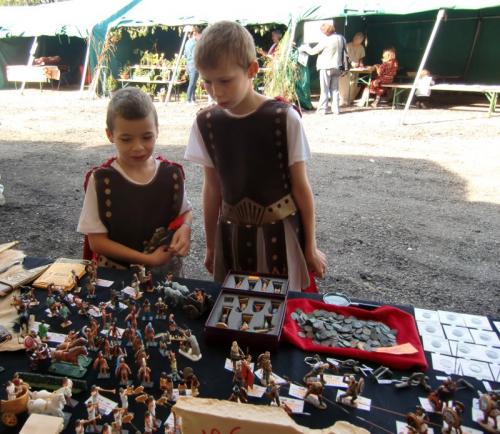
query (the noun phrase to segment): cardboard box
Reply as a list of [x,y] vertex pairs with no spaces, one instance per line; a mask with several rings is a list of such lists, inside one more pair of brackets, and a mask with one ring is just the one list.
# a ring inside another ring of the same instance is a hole
[[208,341],[229,343],[236,340],[242,346],[258,349],[276,349],[279,344],[286,310],[286,302],[288,290],[288,280],[286,276],[278,276],[259,274],[250,274],[229,272],[222,286],[218,297],[205,325],[205,336]]

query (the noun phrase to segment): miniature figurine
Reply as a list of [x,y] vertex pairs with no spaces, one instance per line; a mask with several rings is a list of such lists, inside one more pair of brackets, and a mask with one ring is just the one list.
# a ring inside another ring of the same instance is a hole
[[483,419],[477,419],[476,422],[487,432],[496,434],[500,433],[498,422],[500,415],[500,395],[496,392],[491,391],[486,393],[480,394],[479,401],[479,408],[483,414]]
[[137,329],[138,324],[138,320],[139,310],[138,312],[135,304],[131,304],[130,306],[130,310],[126,317],[125,316],[125,321],[128,327],[135,329]]
[[304,396],[304,400],[310,403],[319,409],[325,410],[327,406],[324,400],[323,395],[324,385],[319,381],[310,381],[307,385],[307,391]]
[[116,407],[112,410],[113,419],[112,428],[112,433],[122,433],[122,428],[124,420],[123,416],[126,411],[124,408]]
[[72,395],[73,381],[66,377],[63,379],[61,387],[54,392],[57,393],[62,393],[66,400],[66,404],[71,406],[72,404]]
[[78,280],[79,280],[75,270],[71,270],[71,279],[73,284],[71,289],[74,289],[75,294],[76,293],[80,292],[80,288],[78,286]]
[[112,312],[108,312],[107,307],[107,303],[103,302],[99,303],[99,310],[101,314],[101,316],[102,326],[103,330],[108,328],[112,321],[113,317],[113,316]]
[[185,339],[182,343],[178,353],[182,354],[185,357],[193,361],[199,361],[202,357],[200,349],[196,336],[192,334],[191,330],[188,329],[183,332]]
[[407,413],[406,417],[407,427],[409,433],[414,434],[428,434],[428,425],[429,419],[425,411],[421,406],[417,406],[415,411]]
[[144,434],[152,434],[154,429],[155,431],[156,429],[153,417],[149,411],[147,411],[144,416]]
[[65,328],[72,324],[72,323],[68,318],[70,311],[66,304],[62,302],[59,310],[59,314],[63,321],[61,324],[61,327]]
[[221,316],[219,320],[216,324],[216,327],[221,328],[225,328],[225,329],[229,328],[228,324],[229,316],[232,310],[233,309],[229,306],[223,306]]
[[176,355],[175,351],[171,350],[168,354],[168,355],[170,362],[170,368],[172,377],[174,381],[180,381],[181,379],[178,373]]
[[200,318],[204,314],[208,312],[212,309],[213,305],[213,300],[211,296],[204,291],[200,289],[196,289],[187,296],[184,302],[183,310],[187,317],[191,319],[195,319]]
[[89,279],[86,284],[86,289],[87,293],[86,297],[89,299],[93,299],[96,298],[96,294],[95,293],[96,289],[95,282],[94,280]]
[[168,309],[168,307],[161,297],[160,296],[155,304],[156,310],[156,314],[155,318],[158,319],[165,319],[167,318],[166,313]]
[[437,389],[429,394],[427,398],[436,412],[441,412],[443,408],[448,401],[452,400],[456,392],[457,388],[457,382],[453,381],[449,376],[443,382]]
[[159,347],[159,351],[162,356],[165,357],[167,356],[169,350],[169,346],[171,343],[170,334],[167,330],[166,332],[162,333],[160,338]]
[[102,351],[99,351],[98,355],[93,364],[93,369],[99,369],[98,377],[96,378],[101,379],[108,378],[110,377],[109,372],[109,366],[105,357],[104,356]]
[[172,375],[168,375],[164,372],[163,371],[160,375],[159,384],[160,390],[162,390],[162,397],[163,397],[168,401],[172,401],[173,399],[173,392],[174,386],[172,378]]
[[97,263],[93,260],[85,266],[85,270],[88,275],[88,280],[91,281],[95,282],[95,281],[97,278]]
[[23,343],[25,349],[27,353],[31,356],[32,354],[39,346],[42,343],[38,336],[36,331],[32,329],[25,337]]
[[108,423],[105,423],[102,428],[101,433],[102,434],[112,434],[111,427]]
[[153,292],[154,290],[154,283],[153,276],[151,271],[147,271],[149,272],[146,274],[144,282],[143,281],[144,287],[144,291],[147,292]]
[[43,320],[42,320],[39,325],[38,328],[38,335],[42,342],[47,342],[48,340],[48,335],[49,325]]
[[114,343],[119,341],[119,331],[116,322],[116,320],[114,320],[110,323],[107,334],[108,340],[111,343],[109,344]]
[[185,367],[183,370],[183,378],[186,384],[191,390],[191,394],[194,398],[195,397],[199,395],[199,389],[200,383],[193,370],[191,367]]
[[100,417],[97,412],[98,408],[98,404],[97,403],[95,404],[90,401],[86,404],[87,409],[87,413],[88,421],[89,428],[91,428],[93,432],[98,432],[97,423],[97,421]]
[[270,352],[266,351],[258,356],[257,361],[257,367],[262,370],[262,374],[261,383],[263,386],[267,386],[270,381],[272,373],[272,366],[270,356]]
[[311,370],[303,377],[303,382],[307,384],[310,378],[311,379],[318,379],[323,384],[325,384],[324,377],[324,371],[329,368],[330,364],[319,361],[313,365]]
[[157,346],[157,342],[155,340],[155,331],[153,327],[151,322],[147,322],[149,323],[145,326],[144,332],[144,336],[147,348],[148,347],[155,347]]
[[350,400],[350,405],[354,405],[356,400],[360,396],[363,391],[364,387],[364,380],[365,379],[361,378],[357,381],[354,375],[344,375],[343,382],[347,384],[348,387],[345,393],[339,395],[337,399],[338,402],[345,403],[345,400],[348,399]]
[[465,409],[464,404],[459,401],[453,401],[451,406],[444,405],[442,411],[443,422],[447,426],[442,428],[442,434],[449,434],[453,432],[460,434],[462,434],[461,424],[462,420],[461,416]]
[[143,360],[143,362],[138,371],[137,376],[141,383],[144,387],[152,387],[153,385],[152,381],[151,380],[151,369],[147,364],[146,359],[141,359]]
[[248,401],[248,396],[246,390],[238,385],[239,384],[234,384],[232,389],[232,393],[228,399],[230,401],[236,402],[247,403]]
[[180,396],[186,396],[186,392],[187,388],[185,381],[181,379],[178,385],[177,389]]
[[9,380],[7,383],[6,388],[7,396],[7,400],[12,400],[16,399],[16,387],[13,382]]
[[400,383],[396,383],[395,386],[398,389],[407,388],[411,386],[416,386],[420,385],[425,391],[430,392],[432,389],[429,383],[429,377],[422,372],[416,372],[407,377],[402,377]]
[[85,432],[85,425],[89,423],[89,421],[82,419],[77,419],[75,422],[75,428],[74,426],[75,432],[75,434],[84,434]]
[[151,310],[151,304],[149,300],[150,299],[145,299],[142,308],[143,313],[142,318],[143,321],[151,321],[153,320],[153,316]]
[[175,317],[173,313],[170,313],[168,319],[168,330],[171,335],[178,335],[179,333],[178,329],[177,328],[177,324],[175,320]]
[[242,331],[248,331],[250,327],[248,323],[244,320],[243,320],[241,325],[240,326],[239,330]]
[[235,370],[236,366],[236,362],[240,360],[245,358],[245,354],[241,349],[238,344],[237,341],[233,341],[231,346],[230,353],[230,360],[232,361],[233,365],[233,370]]
[[281,406],[279,393],[280,387],[272,378],[266,387],[265,393],[265,397],[269,400],[268,406],[275,402],[279,408]]
[[121,408],[123,409],[125,414],[129,413],[128,412],[128,396],[132,395],[134,393],[132,388],[125,388],[121,387],[119,390],[119,395],[121,404]]
[[49,366],[51,360],[51,356],[48,345],[44,343],[39,345],[36,350],[32,354],[30,360],[30,369],[34,371],[43,370]]

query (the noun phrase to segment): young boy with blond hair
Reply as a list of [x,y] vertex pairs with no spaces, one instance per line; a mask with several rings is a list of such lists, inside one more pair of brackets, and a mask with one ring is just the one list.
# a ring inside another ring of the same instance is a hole
[[259,70],[253,38],[245,28],[235,22],[223,21],[209,26],[202,34],[197,46],[195,62],[208,93],[217,103],[199,112],[192,128],[185,157],[204,166],[203,202],[206,242],[205,265],[217,281],[221,281],[228,270],[257,272],[288,275],[291,290],[299,291],[310,286],[309,270],[321,278],[326,273],[326,257],[316,246],[314,201],[312,191],[308,180],[305,162],[311,155],[299,115],[289,104],[263,96],[254,90],[253,79]]
[[[153,155],[158,133],[158,117],[150,96],[136,88],[125,88],[116,92],[108,106],[106,122],[106,133],[109,141],[115,145],[117,155],[101,166],[90,171],[86,180],[86,192],[77,230],[87,236],[90,248],[98,257],[98,265],[119,268],[133,264],[141,264],[153,267],[173,268],[178,275],[181,271],[181,262],[179,258],[187,254],[190,244],[192,214],[184,190],[184,174],[181,166]],[[161,245],[151,252],[145,251],[144,247],[160,228],[165,229],[175,230],[169,246]]]

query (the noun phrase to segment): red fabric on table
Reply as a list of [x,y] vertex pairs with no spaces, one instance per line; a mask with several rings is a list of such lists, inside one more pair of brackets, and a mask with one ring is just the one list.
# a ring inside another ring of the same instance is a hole
[[[284,326],[282,333],[282,338],[305,351],[327,353],[335,356],[339,356],[378,363],[391,368],[401,370],[412,369],[426,370],[428,366],[420,340],[413,315],[391,306],[382,306],[374,310],[367,310],[360,308],[335,306],[311,299],[301,298],[288,299]],[[398,330],[397,337],[397,344],[411,343],[417,349],[417,353],[413,354],[398,355],[373,352],[350,348],[331,347],[313,344],[311,339],[298,337],[300,327],[290,316],[298,307],[305,313],[310,313],[316,309],[320,309],[333,312],[347,316],[353,316],[362,320],[370,320],[382,322],[392,329]]]

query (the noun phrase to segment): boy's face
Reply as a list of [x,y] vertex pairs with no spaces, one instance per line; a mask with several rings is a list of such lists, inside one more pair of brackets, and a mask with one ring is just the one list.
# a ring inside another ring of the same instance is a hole
[[139,167],[147,162],[152,155],[154,150],[154,146],[158,135],[158,130],[155,121],[154,114],[150,113],[147,117],[139,119],[131,120],[124,119],[120,116],[116,116],[114,120],[114,129],[111,131],[106,129],[107,136],[111,143],[115,145],[119,162],[131,167]]
[[228,62],[212,69],[200,69],[200,74],[204,82],[205,88],[211,97],[216,101],[219,106],[236,114],[243,114],[247,113],[248,98],[253,92],[252,80],[258,71],[259,67],[255,60],[247,69],[245,69],[236,64],[232,64]]

